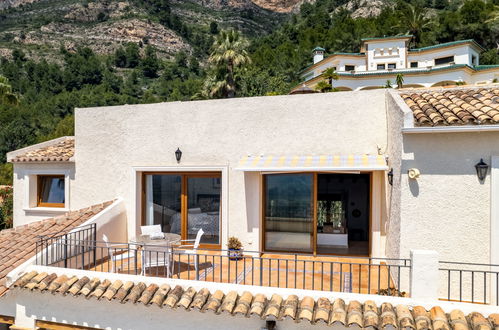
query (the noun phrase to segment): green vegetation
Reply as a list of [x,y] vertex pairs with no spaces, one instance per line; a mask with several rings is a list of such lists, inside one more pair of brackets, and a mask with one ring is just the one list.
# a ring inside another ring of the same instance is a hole
[[0,190],[0,230],[12,227],[13,215],[13,188],[6,186],[8,187],[1,187]]
[[[311,50],[316,46],[325,47],[326,53],[341,52],[356,52],[360,50],[361,38],[412,33],[415,37],[412,47],[421,47],[462,39],[474,39],[485,48],[481,58],[481,64],[499,64],[496,41],[499,30],[499,0],[407,0],[386,0],[387,4],[377,16],[352,18],[351,13],[343,7],[348,0],[316,0],[314,4],[305,2],[298,13],[286,15],[266,11],[213,9],[189,1],[147,0],[133,0],[126,18],[135,17],[162,24],[179,34],[193,51],[179,51],[170,59],[161,56],[146,38],[137,43],[125,43],[108,55],[97,54],[89,48],[82,47],[68,50],[62,46],[54,52],[54,45],[38,45],[19,43],[16,38],[27,38],[27,33],[51,22],[68,23],[64,9],[83,0],[47,0],[0,12],[0,46],[15,49],[11,57],[0,59],[0,90],[0,184],[10,184],[12,176],[12,166],[5,163],[7,152],[35,143],[65,135],[73,135],[74,107],[83,107],[185,100],[213,97],[251,96],[284,94],[299,82],[299,72],[311,62]],[[91,26],[100,22],[117,20],[110,13],[105,12],[93,22],[77,22],[81,26]],[[330,72],[320,87],[321,91],[332,91],[336,73]],[[395,83],[399,86],[403,84],[403,78],[398,76]],[[16,28],[23,31],[19,36],[10,30]],[[225,32],[234,27],[242,33]],[[189,13],[200,13],[189,18]],[[93,0],[85,0],[86,5]]]
[[221,31],[213,46],[213,50],[208,59],[208,62],[211,66],[209,70],[210,72],[205,82],[205,87],[204,94],[210,97],[221,98],[230,98],[236,96],[236,90],[235,71],[244,67],[251,62],[246,50],[247,41],[240,36],[240,33],[234,30]]

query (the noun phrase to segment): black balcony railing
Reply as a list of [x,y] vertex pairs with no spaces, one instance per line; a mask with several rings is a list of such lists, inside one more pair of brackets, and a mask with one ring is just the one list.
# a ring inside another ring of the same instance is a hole
[[441,299],[452,301],[499,305],[499,265],[474,263],[452,262],[441,261],[439,270],[440,274],[440,287],[445,289],[445,293],[441,292]]
[[95,238],[95,226],[80,232],[51,237],[42,237],[37,247],[42,256],[37,259],[37,264],[41,265],[138,275],[168,277],[176,279],[192,280],[249,285],[329,291],[402,296],[407,290],[411,265],[409,259],[368,258],[357,257],[316,256],[280,253],[279,255],[270,255],[256,251],[245,251],[243,255],[235,255],[229,250],[184,250],[174,247],[169,248],[128,243],[114,243],[97,241],[89,238]]
[[96,224],[90,224],[81,227],[72,232],[66,233],[60,232],[39,236],[35,247],[37,257],[35,263],[41,265],[47,265],[62,264],[63,267],[68,267],[68,261],[73,261],[79,257],[82,259],[77,261],[84,265],[87,263],[90,258],[94,260],[96,259],[96,250],[94,242],[96,241]]

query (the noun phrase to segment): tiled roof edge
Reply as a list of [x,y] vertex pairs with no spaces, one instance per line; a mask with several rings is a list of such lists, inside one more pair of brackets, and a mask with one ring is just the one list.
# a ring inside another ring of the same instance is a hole
[[[58,143],[63,142],[67,140],[73,140],[76,138],[73,136],[65,136],[47,141],[32,145],[19,149],[12,151],[7,153],[6,158],[7,158],[7,162],[11,162],[18,156],[24,154],[28,152],[58,144]],[[72,159],[68,160],[72,162]]]
[[[238,285],[238,289],[229,291],[209,289],[201,285],[214,284],[209,282],[191,281],[185,282],[196,282],[196,288],[174,280],[157,282],[137,276],[131,282],[129,275],[119,279],[109,274],[109,278],[87,274],[88,276],[60,272],[54,273],[48,267],[44,270],[35,268],[23,274],[13,285],[15,290],[44,292],[71,297],[84,297],[94,301],[103,300],[147,306],[154,305],[161,308],[195,310],[202,312],[211,311],[218,315],[221,314],[253,316],[265,319],[283,320],[289,317],[296,321],[309,321],[311,325],[324,323],[330,326],[341,325],[346,326],[357,325],[361,328],[376,328],[383,329],[387,327],[421,329],[431,328],[440,321],[442,328],[450,329],[457,320],[466,320],[465,312],[468,317],[466,322],[462,324],[462,330],[475,329],[481,325],[484,329],[496,329],[499,325],[499,315],[495,307],[457,303],[443,307],[425,303],[421,305],[414,301],[406,298],[395,299],[381,296],[357,295],[360,301],[352,299],[347,302],[331,292],[318,292],[311,297],[305,294],[300,297],[291,291],[287,295],[277,288],[260,288],[269,292],[265,294],[257,293],[243,285]],[[271,295],[272,289],[276,291]]]

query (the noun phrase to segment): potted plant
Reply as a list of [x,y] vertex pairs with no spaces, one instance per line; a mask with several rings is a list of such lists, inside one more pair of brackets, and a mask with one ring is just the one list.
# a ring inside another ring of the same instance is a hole
[[228,246],[228,255],[230,260],[238,260],[242,258],[243,252],[242,244],[240,240],[238,238],[234,237],[230,237],[228,241],[227,248]]

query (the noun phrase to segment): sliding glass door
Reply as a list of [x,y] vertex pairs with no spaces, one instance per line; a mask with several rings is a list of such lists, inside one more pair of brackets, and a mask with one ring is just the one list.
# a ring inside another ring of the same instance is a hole
[[143,180],[144,188],[144,218],[142,222],[145,225],[161,225],[163,232],[175,233],[181,235],[182,239],[195,239],[198,232],[201,228],[204,233],[201,240],[201,244],[216,247],[220,246],[220,224],[221,178],[220,173],[146,173]]
[[371,177],[369,173],[285,173],[281,174],[264,174],[263,179],[263,232],[264,250],[270,252],[306,252],[311,253],[364,256],[369,255],[370,245],[370,184]]
[[265,195],[264,200],[265,206],[264,211],[265,243],[265,250],[271,251],[298,252],[313,252],[313,174],[274,174],[264,176]]

